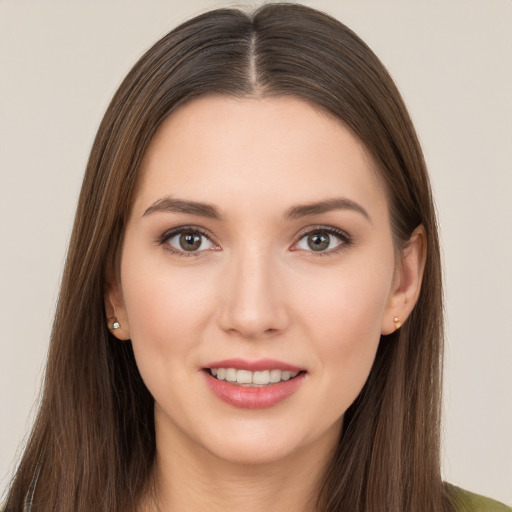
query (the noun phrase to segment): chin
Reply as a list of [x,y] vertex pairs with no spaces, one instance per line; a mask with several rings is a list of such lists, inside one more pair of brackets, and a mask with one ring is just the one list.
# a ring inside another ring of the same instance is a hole
[[313,452],[331,453],[338,441],[341,429],[342,419],[340,419],[329,426],[317,429],[320,425],[315,425],[308,429],[293,429],[294,425],[289,423],[256,424],[249,422],[215,432],[210,431],[208,436],[204,436],[202,445],[208,453],[217,459],[231,464],[251,466],[259,465],[294,464],[300,463],[301,458]]
[[257,466],[275,464],[286,460],[293,457],[301,448],[297,446],[283,445],[277,445],[274,441],[270,443],[252,442],[249,441],[243,442],[232,443],[228,446],[216,446],[215,450],[209,451],[213,456],[227,463],[231,464],[247,466]]

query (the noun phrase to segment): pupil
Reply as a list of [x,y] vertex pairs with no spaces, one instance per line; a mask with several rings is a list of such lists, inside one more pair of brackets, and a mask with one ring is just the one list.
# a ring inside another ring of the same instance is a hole
[[201,236],[197,234],[191,233],[182,233],[179,240],[181,248],[186,251],[191,251],[196,250],[200,247],[201,243]]
[[308,236],[308,244],[312,250],[317,251],[321,251],[327,249],[329,245],[330,240],[328,235],[315,233],[317,234],[312,234]]

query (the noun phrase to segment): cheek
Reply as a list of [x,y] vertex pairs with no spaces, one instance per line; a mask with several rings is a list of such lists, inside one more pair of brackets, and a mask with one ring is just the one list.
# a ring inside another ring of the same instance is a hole
[[[163,371],[170,366],[178,366],[176,356],[190,357],[195,346],[199,341],[207,316],[208,305],[214,302],[210,296],[212,288],[205,281],[207,277],[196,271],[195,273],[174,269],[165,264],[165,258],[151,262],[147,258],[145,264],[137,265],[137,259],[128,256],[123,262],[121,275],[122,279],[124,301],[129,323],[132,342],[139,367],[143,373],[143,367],[153,365],[152,369],[161,367]],[[185,361],[181,358],[181,367]]]
[[326,291],[303,299],[300,308],[305,313],[302,317],[309,339],[314,340],[317,367],[321,369],[324,386],[333,403],[339,403],[342,414],[357,396],[365,383],[371,369],[380,340],[382,319],[387,305],[392,276],[393,260],[390,264],[382,267],[374,265],[373,270],[363,269],[359,270],[352,267],[351,272],[340,271],[331,275],[325,287]]
[[380,335],[381,324],[388,302],[393,272],[393,265],[392,261],[387,265],[358,268],[354,266],[348,266],[337,269],[327,275],[318,275],[310,274],[310,282],[306,283],[303,288],[310,290],[316,290],[316,293],[301,294],[297,293],[299,307],[303,312],[303,317],[306,323],[314,327],[318,334],[323,333],[323,339],[336,341],[337,346],[359,339],[362,341],[366,338],[365,334]]
[[179,416],[186,417],[187,409],[180,396],[194,397],[194,390],[189,388],[188,384],[191,374],[197,372],[197,362],[201,347],[202,334],[208,316],[207,304],[213,302],[209,296],[211,287],[204,285],[205,276],[192,275],[171,269],[166,264],[144,265],[138,266],[127,260],[123,283],[123,292],[135,359],[142,378],[156,402],[167,410],[172,410]]

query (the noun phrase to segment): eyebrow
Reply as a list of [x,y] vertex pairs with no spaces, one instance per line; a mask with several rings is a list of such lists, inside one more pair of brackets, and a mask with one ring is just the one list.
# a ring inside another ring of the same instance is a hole
[[214,206],[209,204],[173,198],[169,196],[165,196],[156,201],[144,212],[143,217],[158,212],[169,212],[189,214],[210,218],[218,220],[222,220],[223,217],[218,209]]
[[[218,208],[210,204],[173,198],[169,196],[164,196],[156,201],[144,211],[143,216],[147,216],[157,212],[163,212],[180,213],[200,216],[222,221],[224,218]],[[364,216],[367,220],[371,222],[371,218],[366,209],[357,203],[347,198],[333,198],[317,202],[296,205],[289,208],[282,218],[285,220],[296,220],[304,217],[317,215],[337,210],[352,210]]]
[[333,198],[317,202],[293,206],[285,213],[284,218],[286,220],[293,220],[308,216],[311,216],[325,213],[337,210],[351,210],[363,215],[371,224],[371,218],[366,209],[359,204],[347,198]]

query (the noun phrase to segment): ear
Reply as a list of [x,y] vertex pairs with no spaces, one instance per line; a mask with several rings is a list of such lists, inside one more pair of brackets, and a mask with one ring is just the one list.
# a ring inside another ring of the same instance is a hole
[[[110,332],[117,338],[124,341],[131,339],[130,330],[121,288],[119,284],[115,281],[107,284],[105,295],[105,308],[107,319],[106,319]],[[120,325],[117,329],[112,329],[112,326],[115,321]]]
[[392,287],[385,313],[383,317],[381,329],[381,334],[386,335],[391,333],[398,329],[408,317],[417,301],[420,292],[426,258],[426,235],[424,227],[420,225],[413,232],[407,245],[403,251],[401,258],[396,269]]

